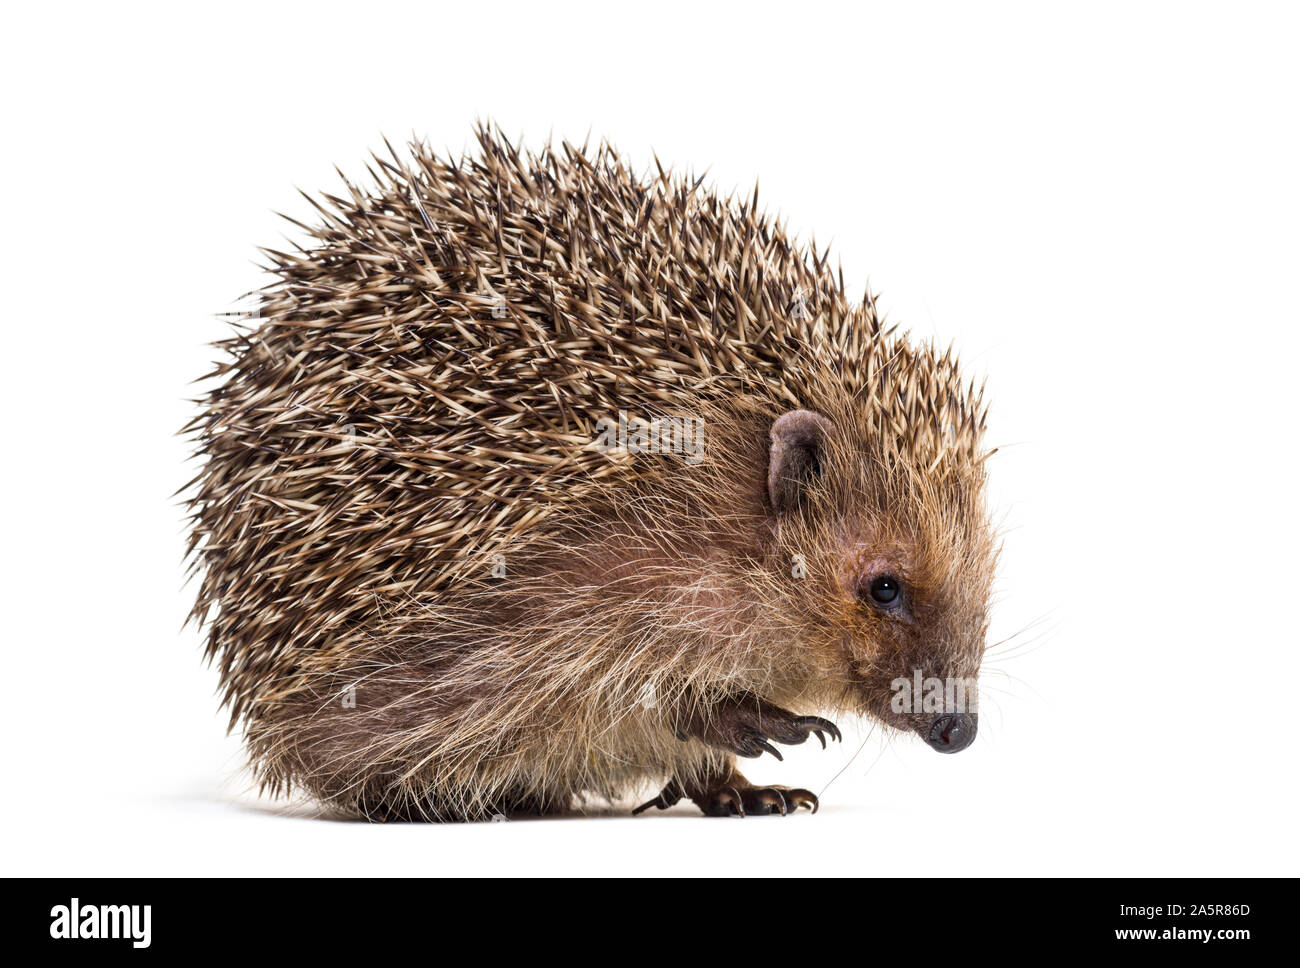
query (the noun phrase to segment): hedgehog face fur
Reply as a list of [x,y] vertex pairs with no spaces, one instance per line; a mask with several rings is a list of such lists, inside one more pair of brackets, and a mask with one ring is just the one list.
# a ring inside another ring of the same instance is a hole
[[[773,452],[769,473],[770,501],[780,517],[780,556],[805,562],[806,580],[787,583],[789,598],[778,606],[784,614],[810,617],[803,624],[811,649],[823,651],[831,670],[839,662],[850,685],[842,704],[896,730],[914,731],[941,752],[958,752],[974,740],[977,723],[977,677],[985,645],[989,594],[996,556],[993,533],[982,504],[983,474],[953,475],[936,491],[936,480],[921,467],[890,460],[880,447],[839,432],[830,420],[804,410],[779,417],[772,428]],[[817,673],[824,684],[835,679],[828,668]]]
[[[824,251],[798,245],[750,199],[720,198],[694,177],[635,174],[609,146],[519,151],[497,131],[481,127],[475,156],[443,160],[421,143],[373,159],[374,186],[325,196],[301,246],[267,253],[274,278],[231,339],[191,432],[203,463],[190,499],[193,562],[203,577],[195,609],[261,788],[274,794],[296,789],[367,820],[469,820],[513,811],[556,812],[592,796],[613,800],[664,783],[655,808],[689,798],[708,815],[783,812],[818,803],[809,790],[753,786],[736,770],[736,758],[778,752],[777,745],[840,735],[819,713],[862,713],[950,753],[970,744],[976,718],[928,685],[973,678],[979,670],[996,549],[984,506],[984,400],[951,357],[884,327],[870,295],[851,301]],[[620,413],[688,416],[707,429],[703,461],[597,447],[601,423]]]

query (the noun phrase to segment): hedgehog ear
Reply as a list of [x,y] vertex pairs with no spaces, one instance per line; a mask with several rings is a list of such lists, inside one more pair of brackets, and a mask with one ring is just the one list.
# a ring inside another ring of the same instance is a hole
[[825,441],[834,428],[830,420],[818,413],[807,410],[793,410],[784,414],[773,422],[770,432],[770,452],[767,482],[768,492],[772,507],[779,514],[799,507],[808,484],[820,475]]

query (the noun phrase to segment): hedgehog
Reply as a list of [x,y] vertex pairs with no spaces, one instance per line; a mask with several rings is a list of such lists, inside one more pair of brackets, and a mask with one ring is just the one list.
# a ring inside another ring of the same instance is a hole
[[985,504],[984,387],[962,377],[954,351],[917,343],[882,320],[871,292],[852,301],[827,249],[799,242],[749,194],[721,196],[697,177],[654,164],[640,174],[608,143],[517,148],[496,126],[479,124],[471,153],[443,158],[421,140],[370,155],[367,183],[308,198],[315,215],[292,221],[301,241],[265,253],[270,280],[233,324],[188,427],[201,467],[187,494],[190,570],[202,574],[194,612],[261,795],[304,794],[342,815],[374,821],[466,821],[577,810],[650,795],[633,813],[690,800],[707,816],[783,815],[819,805],[809,789],[750,784],[736,763],[793,744],[841,739],[834,719],[852,715],[951,753],[969,747],[977,729],[976,688],[998,547]]

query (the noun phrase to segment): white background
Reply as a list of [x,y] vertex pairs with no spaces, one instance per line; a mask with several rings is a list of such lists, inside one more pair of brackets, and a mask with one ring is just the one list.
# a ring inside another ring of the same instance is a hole
[[[688,873],[993,874],[1299,874],[1295,459],[1300,190],[1296,13],[1268,4],[666,4],[349,4],[131,8],[16,6],[7,12],[3,42],[3,459],[3,872],[18,874]],[[182,587],[183,514],[172,493],[195,472],[179,430],[234,298],[261,284],[254,246],[282,243],[279,211],[306,212],[294,188],[334,190],[333,164],[362,179],[367,151],[416,133],[460,153],[481,116],[526,139],[607,137],[642,167],[652,158],[703,171],[723,190],[753,186],[803,236],[833,242],[853,291],[870,281],[890,319],[960,348],[967,365],[990,382],[993,502],[1007,530],[993,638],[1014,637],[989,655],[978,743],[960,756],[940,757],[906,737],[885,745],[858,729],[830,752],[804,747],[750,775],[823,789],[818,816],[709,821],[692,813],[454,826],[372,826],[313,819],[310,810],[262,803],[249,795],[237,738],[226,737],[196,629],[181,628],[194,588]]]

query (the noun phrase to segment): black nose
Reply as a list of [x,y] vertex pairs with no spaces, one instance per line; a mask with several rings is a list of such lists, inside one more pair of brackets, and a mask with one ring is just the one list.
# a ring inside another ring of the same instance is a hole
[[944,714],[933,720],[924,734],[925,741],[934,749],[942,753],[954,753],[962,751],[972,743],[977,731],[978,715],[973,713]]

